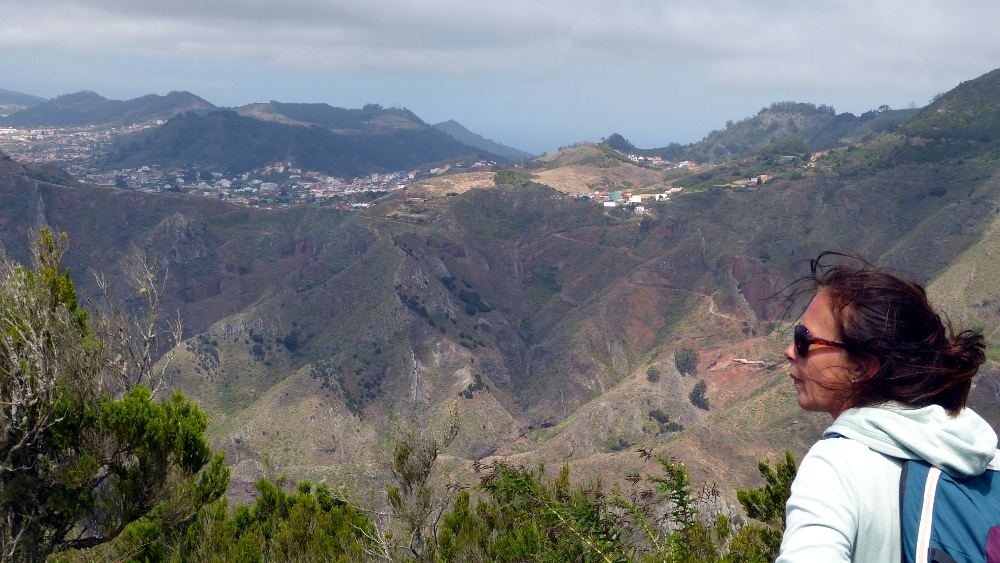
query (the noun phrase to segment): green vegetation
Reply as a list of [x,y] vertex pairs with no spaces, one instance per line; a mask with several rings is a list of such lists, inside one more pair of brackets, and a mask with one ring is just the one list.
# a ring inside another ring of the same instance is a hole
[[934,100],[929,106],[903,128],[903,133],[908,136],[916,136],[939,141],[928,143],[941,153],[954,152],[949,146],[962,150],[972,149],[980,153],[984,148],[969,147],[970,142],[995,148],[1000,138],[1000,108],[995,102],[996,93],[1000,87],[1000,68],[962,84],[958,87]]
[[150,388],[162,388],[152,371],[149,351],[159,306],[155,269],[144,259],[134,264],[133,273],[141,295],[145,295],[148,317],[128,318],[108,296],[107,307],[90,314],[78,304],[75,286],[61,260],[68,240],[43,228],[34,245],[33,267],[27,268],[0,254],[0,334],[0,470],[0,552],[5,561],[44,561],[49,555],[73,549],[90,548],[112,541],[132,524],[154,528],[178,526],[191,520],[200,508],[225,492],[229,474],[221,454],[212,457],[205,435],[207,417],[179,393],[155,402]]
[[[442,131],[420,124],[414,127],[381,131],[358,131],[353,134],[338,134],[321,125],[306,127],[245,117],[228,110],[218,110],[205,114],[189,112],[176,116],[163,125],[140,135],[128,137],[109,152],[107,166],[136,166],[158,164],[165,167],[197,164],[205,171],[238,174],[279,161],[290,161],[301,168],[350,178],[381,171],[414,169],[427,163],[466,156],[478,151],[461,143]],[[308,107],[296,109],[297,104],[280,104],[285,111],[326,122],[337,122],[341,118]],[[356,117],[348,116],[345,121],[353,123]]]
[[707,383],[703,380],[699,380],[695,385],[689,395],[689,399],[692,404],[697,407],[704,410],[709,410],[710,408],[709,402],[706,395],[707,387]]
[[672,144],[664,148],[635,150],[635,154],[646,156],[658,156],[671,161],[689,160],[694,162],[718,164],[741,160],[760,148],[770,144],[779,144],[795,138],[803,149],[796,152],[828,150],[891,132],[917,114],[917,109],[892,110],[885,105],[857,116],[847,112],[839,114],[830,106],[785,101],[774,103],[760,110],[757,115],[735,122],[728,122],[725,129],[710,132],[702,141],[688,145]]
[[659,370],[655,367],[649,367],[647,370],[647,380],[652,383],[655,383],[659,381],[661,375]]
[[497,186],[507,185],[524,187],[532,184],[532,174],[521,170],[511,168],[498,171],[494,177],[494,181]]
[[528,285],[538,302],[543,303],[547,301],[559,293],[561,289],[561,285],[557,282],[557,277],[559,273],[559,267],[551,263],[544,263],[536,265],[531,274],[531,279]]
[[[475,504],[468,488],[459,485],[446,497],[428,482],[439,452],[454,436],[454,422],[437,437],[422,437],[405,430],[395,445],[389,463],[391,481],[388,487],[389,519],[370,517],[325,485],[293,484],[285,478],[259,480],[256,485],[259,496],[253,505],[230,508],[224,497],[202,508],[194,518],[170,529],[147,525],[133,525],[111,546],[74,553],[72,560],[114,559],[149,563],[203,561],[469,562],[476,561],[518,562],[522,561],[557,562],[588,561],[615,563],[767,562],[776,557],[785,505],[796,462],[789,452],[773,471],[766,460],[758,465],[765,487],[737,492],[746,513],[762,523],[737,525],[723,514],[699,512],[697,503],[718,495],[717,489],[706,487],[696,494],[684,463],[671,458],[657,458],[658,475],[627,474],[625,489],[607,490],[600,481],[572,484],[568,466],[563,466],[556,478],[548,479],[544,464],[534,469],[502,461],[473,466],[480,476]],[[653,457],[647,450],[639,450],[643,460]]]
[[675,365],[678,371],[682,375],[697,375],[697,368],[699,360],[699,356],[696,350],[688,346],[683,346],[675,349]]
[[259,496],[252,506],[241,505],[231,511],[224,498],[202,511],[182,536],[173,554],[165,551],[153,552],[137,534],[118,547],[118,552],[126,552],[135,543],[142,547],[129,553],[133,561],[157,562],[163,561],[331,561],[340,563],[364,561],[374,526],[369,518],[337,497],[324,484],[314,488],[309,482],[300,482],[295,493],[290,494],[282,490],[283,480],[275,482],[263,479],[255,483]]
[[[440,561],[524,561],[567,562],[571,561],[630,562],[770,562],[776,554],[774,536],[780,541],[780,534],[766,521],[765,526],[743,525],[734,536],[735,525],[723,515],[700,514],[695,507],[696,497],[684,464],[673,459],[657,458],[662,475],[648,476],[644,479],[637,474],[627,475],[628,488],[621,494],[609,495],[599,481],[577,486],[570,482],[568,467],[564,466],[555,479],[546,480],[544,466],[532,469],[503,462],[477,466],[483,474],[478,489],[485,494],[472,509],[468,490],[459,492],[451,512],[443,516],[435,553]],[[770,510],[783,509],[788,492],[786,488],[773,496],[767,488],[740,492],[755,500],[763,494],[768,501],[751,501]],[[794,460],[789,455],[787,461],[794,476]],[[786,466],[779,463],[779,470],[784,477]]]
[[748,516],[765,524],[765,526],[748,526],[735,537],[731,546],[732,552],[742,554],[741,561],[772,561],[777,557],[785,524],[785,504],[790,495],[790,489],[797,471],[797,463],[790,451],[786,450],[784,460],[777,462],[772,470],[769,460],[759,461],[758,470],[765,483],[763,488],[737,491],[737,497]]
[[685,428],[680,424],[674,421],[670,421],[669,415],[668,415],[660,409],[654,409],[649,412],[649,416],[659,423],[659,432],[661,433],[682,431]]

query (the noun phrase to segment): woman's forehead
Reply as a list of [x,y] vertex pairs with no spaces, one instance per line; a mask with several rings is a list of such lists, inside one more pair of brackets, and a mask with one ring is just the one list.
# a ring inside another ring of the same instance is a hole
[[802,323],[811,331],[815,329],[831,329],[837,331],[836,321],[833,312],[832,301],[830,296],[827,292],[820,290],[814,296],[801,317]]

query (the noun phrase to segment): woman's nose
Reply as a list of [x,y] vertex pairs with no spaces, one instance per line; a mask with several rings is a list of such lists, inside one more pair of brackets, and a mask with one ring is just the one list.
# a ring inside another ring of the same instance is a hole
[[797,357],[795,353],[794,347],[794,343],[790,342],[783,352],[786,360],[791,361],[795,361]]

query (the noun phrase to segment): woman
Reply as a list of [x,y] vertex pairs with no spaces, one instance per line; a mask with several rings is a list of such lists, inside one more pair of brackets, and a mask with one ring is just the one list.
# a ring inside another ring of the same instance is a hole
[[965,406],[974,376],[985,359],[983,336],[968,330],[957,334],[933,311],[922,286],[885,272],[860,259],[860,267],[820,264],[833,253],[825,253],[812,262],[812,274],[804,279],[817,291],[794,330],[794,340],[785,351],[798,402],[804,410],[829,413],[835,421],[803,459],[786,506],[786,527],[778,562],[894,562],[900,560],[899,507],[898,491],[902,459],[924,459],[956,477],[982,473],[997,454],[997,437],[988,423]]

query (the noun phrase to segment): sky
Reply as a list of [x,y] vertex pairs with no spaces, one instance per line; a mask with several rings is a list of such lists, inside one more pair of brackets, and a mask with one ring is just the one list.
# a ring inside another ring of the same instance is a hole
[[596,141],[617,132],[642,149],[697,141],[729,120],[739,121],[778,101],[811,102],[858,114],[885,104],[892,108],[923,107],[936,95],[1000,66],[1000,9],[995,0],[837,0],[833,1],[741,0],[249,0],[0,0],[0,88],[49,98],[86,89],[119,100],[179,90],[189,91],[216,105],[230,107],[265,101],[324,103],[354,109],[369,103],[406,107],[430,125],[451,119],[494,141],[538,154],[577,142]]

